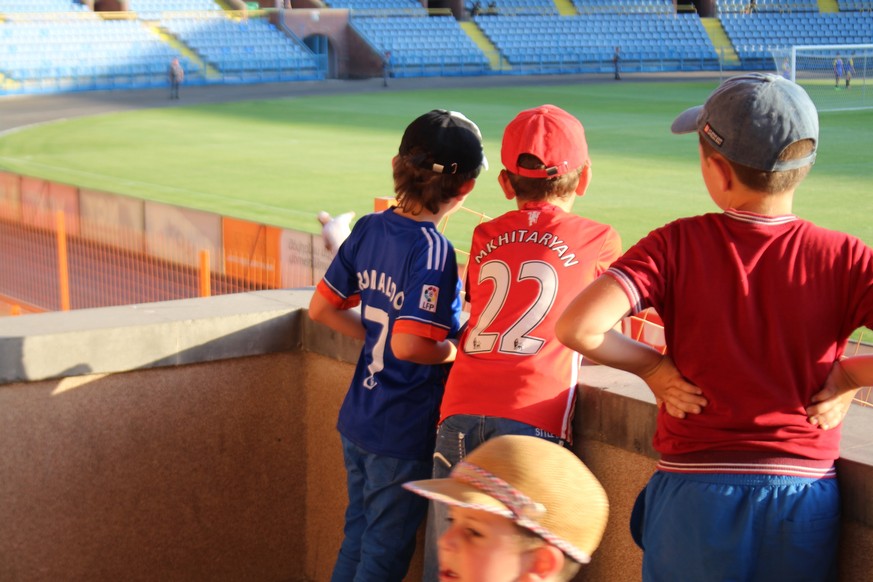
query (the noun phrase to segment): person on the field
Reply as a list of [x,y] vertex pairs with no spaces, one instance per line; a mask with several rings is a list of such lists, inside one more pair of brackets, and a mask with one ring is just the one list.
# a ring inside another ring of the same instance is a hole
[[383,87],[388,87],[389,83],[389,78],[392,73],[392,56],[391,51],[385,51],[383,57],[382,61],[383,79]]
[[855,72],[854,66],[853,55],[847,57],[845,64],[845,85],[846,89],[850,89],[851,80]]
[[[873,383],[873,360],[868,356],[842,359],[850,335],[860,326],[873,327],[873,251],[857,238],[817,226],[792,214],[793,196],[815,161],[820,136],[817,110],[803,88],[776,75],[754,73],[730,78],[712,93],[704,105],[685,110],[672,124],[673,133],[697,133],[701,173],[709,195],[722,212],[675,220],[644,237],[573,301],[556,326],[562,342],[600,363],[634,373],[644,379],[660,404],[653,443],[661,458],[656,471],[637,500],[631,523],[635,540],[643,549],[643,580],[836,581],[840,502],[834,462],[839,456],[840,426],[859,387]],[[611,330],[623,316],[652,306],[664,320],[667,355]]]
[[[515,201],[516,209],[474,228],[467,272],[466,297],[470,304],[470,318],[459,340],[459,352],[448,380],[442,404],[433,467],[433,478],[446,477],[453,466],[488,439],[504,434],[532,435],[566,446],[570,443],[580,356],[560,343],[554,335],[554,323],[575,295],[606,270],[621,253],[620,235],[611,227],[572,213],[575,200],[586,193],[592,174],[584,128],[576,117],[552,104],[522,111],[504,128],[501,155],[504,168],[497,177],[506,199]],[[436,542],[445,527],[445,507],[433,504],[426,537],[425,581],[436,580]]]
[[568,582],[591,557],[601,540],[607,524],[609,504],[605,491],[597,479],[578,457],[564,447],[531,436],[505,435],[490,440],[474,451],[445,478],[406,483],[405,487],[448,508],[452,521],[439,541],[440,579],[476,582]]
[[185,72],[178,58],[173,58],[168,69],[168,78],[170,86],[170,99],[175,100],[179,99],[179,92],[180,86],[184,80]]
[[614,54],[612,59],[614,67],[614,80],[621,80],[621,61],[620,46],[616,46],[614,50]]
[[835,78],[835,88],[839,88],[840,82],[844,74],[844,63],[839,53],[837,53],[836,57],[833,62],[833,70]]
[[445,364],[455,359],[461,308],[458,269],[453,245],[435,228],[439,220],[460,208],[486,162],[478,126],[459,113],[435,109],[417,118],[406,128],[392,165],[397,206],[360,218],[334,258],[311,299],[309,317],[364,343],[350,387],[339,413],[338,423],[347,474],[348,497],[343,540],[333,572],[332,582],[400,582],[406,574],[415,546],[416,532],[427,511],[427,501],[401,488],[404,482],[429,477],[440,402],[447,371]]

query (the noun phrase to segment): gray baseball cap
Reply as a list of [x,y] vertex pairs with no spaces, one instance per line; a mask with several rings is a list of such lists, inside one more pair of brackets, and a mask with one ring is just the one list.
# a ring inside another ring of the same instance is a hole
[[[751,73],[729,78],[715,90],[703,105],[690,108],[676,118],[671,127],[672,133],[681,134],[697,131],[720,153],[730,161],[762,171],[784,171],[803,167],[814,163],[818,144],[819,124],[817,110],[808,95],[799,85],[780,76],[760,73]],[[803,158],[780,161],[779,156],[787,146],[804,139],[811,139],[815,144],[812,152]]]

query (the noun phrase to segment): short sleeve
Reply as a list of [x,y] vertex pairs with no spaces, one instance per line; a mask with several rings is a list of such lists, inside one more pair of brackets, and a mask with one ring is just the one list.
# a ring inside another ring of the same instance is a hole
[[457,262],[453,247],[443,236],[433,232],[433,240],[436,244],[423,245],[412,257],[412,271],[405,289],[403,305],[393,329],[394,333],[407,333],[440,341],[457,331],[460,313],[459,282]]

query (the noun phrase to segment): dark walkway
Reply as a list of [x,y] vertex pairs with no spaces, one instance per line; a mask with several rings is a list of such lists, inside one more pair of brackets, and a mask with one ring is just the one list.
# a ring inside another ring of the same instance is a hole
[[[610,74],[526,76],[437,77],[393,79],[387,89],[382,87],[382,77],[358,80],[334,80],[238,85],[208,85],[182,87],[180,101],[168,100],[168,88],[82,92],[45,95],[0,96],[0,134],[13,129],[46,122],[118,111],[208,103],[217,103],[302,96],[363,92],[377,92],[448,88],[476,88],[533,85],[543,86],[582,83],[615,82]],[[717,72],[625,74],[622,83],[661,81],[686,81],[692,79],[718,80]]]

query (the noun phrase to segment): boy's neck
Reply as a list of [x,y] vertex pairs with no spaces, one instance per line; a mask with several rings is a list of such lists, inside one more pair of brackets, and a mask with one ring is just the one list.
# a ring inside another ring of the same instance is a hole
[[783,216],[793,214],[793,200],[794,190],[772,194],[767,194],[757,191],[745,189],[744,191],[738,192],[730,208],[737,210],[756,214],[764,216]]
[[574,195],[561,198],[556,197],[544,200],[537,201],[523,200],[517,197],[515,199],[518,209],[521,210],[528,204],[537,204],[541,205],[546,204],[552,205],[559,208],[564,211],[570,213],[574,204],[576,196]]
[[417,222],[430,222],[436,225],[446,216],[462,205],[462,200],[452,199],[451,203],[446,203],[442,205],[437,213],[433,213],[425,208],[420,208],[412,210],[405,210],[395,206],[394,213]]

